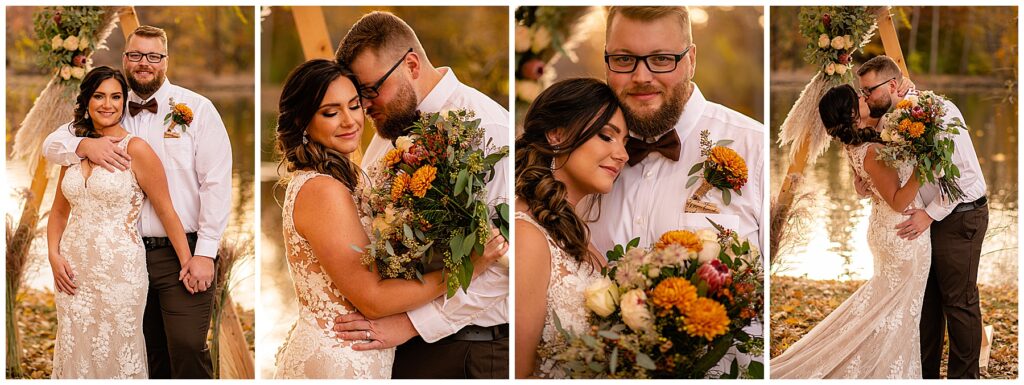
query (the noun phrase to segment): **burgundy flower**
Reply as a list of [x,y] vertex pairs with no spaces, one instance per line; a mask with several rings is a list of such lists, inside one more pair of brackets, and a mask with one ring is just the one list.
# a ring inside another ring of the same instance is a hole
[[715,293],[721,288],[730,284],[731,282],[731,272],[720,260],[715,259],[705,263],[699,267],[696,273],[708,286],[709,293]]
[[74,56],[72,64],[77,67],[84,67],[86,63],[87,59],[85,55],[81,54]]
[[520,72],[523,78],[531,80],[537,80],[543,75],[545,63],[539,59],[530,59],[523,63],[520,69]]
[[822,21],[824,25],[826,28],[830,28],[831,19],[830,15],[826,13],[822,15]]
[[911,116],[916,119],[921,119],[925,117],[925,112],[920,106],[916,106],[912,109],[911,114]]
[[403,162],[412,166],[418,166],[422,160],[426,158],[429,155],[423,147],[418,145],[415,145],[406,152],[402,154],[402,158]]
[[844,64],[844,65],[849,63],[851,59],[850,54],[846,53],[845,53],[838,55],[838,60],[840,64]]
[[57,26],[60,26],[61,24],[62,19],[62,15],[61,11],[56,11],[53,16],[53,20]]

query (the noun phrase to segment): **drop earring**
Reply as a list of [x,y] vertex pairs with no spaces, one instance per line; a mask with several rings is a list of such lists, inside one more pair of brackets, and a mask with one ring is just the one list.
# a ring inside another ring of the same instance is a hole
[[309,143],[308,138],[308,132],[304,131],[303,133],[302,140],[302,144],[305,145]]

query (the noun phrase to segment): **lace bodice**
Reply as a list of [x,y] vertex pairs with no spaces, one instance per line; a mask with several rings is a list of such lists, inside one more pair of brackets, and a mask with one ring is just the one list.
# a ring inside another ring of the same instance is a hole
[[549,378],[566,378],[567,374],[551,356],[563,350],[565,341],[555,326],[554,316],[557,315],[563,328],[579,333],[589,328],[588,311],[585,305],[585,289],[593,281],[600,278],[600,270],[587,263],[581,263],[558,247],[545,229],[526,213],[517,211],[514,218],[530,223],[538,228],[545,236],[551,256],[551,269],[546,302],[547,310],[540,344],[538,348],[539,365],[535,376]]
[[[926,231],[913,241],[904,240],[897,235],[896,225],[907,218],[902,213],[896,212],[882,199],[863,166],[869,144],[845,148],[855,173],[869,183],[872,193],[872,211],[868,220],[867,241],[873,256],[873,276],[849,298],[784,353],[771,361],[773,378],[921,378],[920,336],[919,326],[931,255],[930,231]],[[913,175],[913,165],[906,164],[897,169],[901,186]],[[909,207],[921,207],[919,197]]]
[[[137,227],[137,223],[145,196],[131,170],[110,172],[94,164],[90,169],[90,175],[86,178],[82,164],[75,164],[66,169],[60,190],[71,206],[67,225],[59,243],[60,254],[65,258],[75,274],[76,294],[55,293],[58,323],[53,360],[52,378],[147,378],[146,353],[142,330],[142,321],[147,297],[148,281],[145,253]],[[119,144],[124,150],[131,139],[128,135]]]
[[[296,197],[304,184],[314,178],[331,176],[310,171],[296,171],[288,185],[283,206],[282,223],[286,255],[299,306],[299,318],[278,354],[275,378],[390,378],[394,354],[394,348],[361,352],[351,350],[349,342],[343,342],[337,338],[333,330],[335,317],[352,312],[352,307],[347,301],[321,266],[308,241],[296,232],[293,213]],[[360,220],[365,229],[369,218],[361,215]],[[356,208],[360,207],[358,200],[353,193]]]

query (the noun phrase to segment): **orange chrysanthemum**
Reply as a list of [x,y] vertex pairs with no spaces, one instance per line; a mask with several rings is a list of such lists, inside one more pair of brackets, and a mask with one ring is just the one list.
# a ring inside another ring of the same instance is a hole
[[912,122],[909,118],[905,118],[899,122],[898,130],[905,133],[909,131],[912,124]]
[[657,249],[663,249],[669,245],[678,245],[694,252],[700,252],[703,248],[703,243],[695,233],[685,230],[675,230],[664,233],[654,247]]
[[711,149],[708,159],[716,165],[716,169],[727,173],[726,178],[732,186],[733,189],[740,189],[746,183],[748,171],[745,161],[737,152],[727,147],[720,146],[716,146]]
[[911,106],[911,102],[905,99],[896,104],[896,108],[899,109],[905,109]]
[[688,310],[684,316],[684,329],[690,336],[697,337],[702,337],[711,342],[715,337],[725,334],[727,332],[730,321],[724,306],[716,301],[703,297],[699,297],[690,305]]
[[924,124],[920,122],[915,122],[909,127],[908,135],[913,138],[917,138],[921,136],[924,132],[925,128]]
[[653,304],[665,312],[669,311],[674,307],[685,313],[693,302],[697,300],[697,289],[688,280],[677,277],[670,277],[659,283],[652,291],[650,297]]
[[409,175],[401,171],[394,179],[392,183],[391,194],[391,199],[395,201],[399,200],[404,192],[410,183],[411,179]]
[[392,150],[385,154],[386,155],[382,158],[382,162],[385,168],[390,168],[396,164],[401,160],[402,150],[398,149],[392,149]]
[[185,125],[191,124],[193,117],[193,112],[188,106],[183,103],[179,103],[174,105],[174,114],[178,116],[183,120]]
[[410,190],[416,197],[420,198],[424,197],[427,191],[436,177],[437,170],[434,166],[426,165],[414,172],[409,187]]

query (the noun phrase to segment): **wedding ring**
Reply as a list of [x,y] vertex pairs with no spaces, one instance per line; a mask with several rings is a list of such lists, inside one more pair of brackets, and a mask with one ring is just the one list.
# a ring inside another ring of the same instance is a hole
[[371,339],[370,337],[370,333],[369,331],[365,331],[366,336],[365,338],[366,340],[370,340]]

